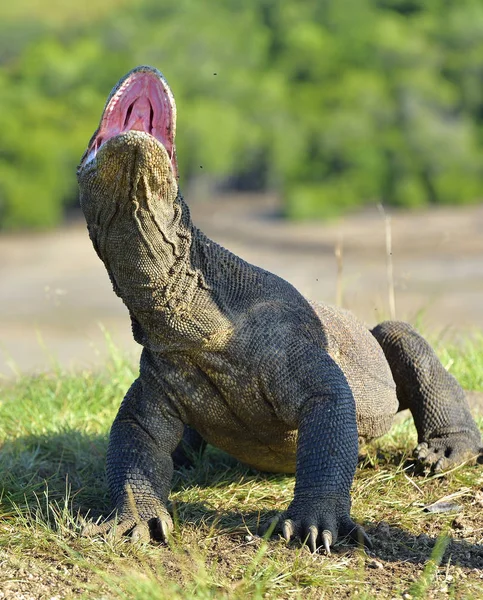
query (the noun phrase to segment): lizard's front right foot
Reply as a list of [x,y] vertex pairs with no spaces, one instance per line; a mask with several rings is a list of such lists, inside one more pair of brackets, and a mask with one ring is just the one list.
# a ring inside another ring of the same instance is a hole
[[353,522],[350,517],[348,509],[334,498],[310,497],[305,498],[299,496],[293,500],[286,512],[278,516],[274,531],[281,533],[288,543],[292,538],[298,538],[307,545],[312,553],[316,552],[318,548],[323,548],[328,556],[330,554],[330,546],[340,538],[348,538],[357,544],[371,548],[372,544],[362,527]]
[[173,523],[171,517],[167,511],[159,511],[156,515],[150,518],[137,518],[130,516],[118,516],[111,518],[104,522],[99,524],[91,522],[86,524],[81,532],[81,537],[109,537],[117,540],[128,535],[133,542],[138,541],[147,543],[152,540],[167,543],[171,532],[173,529]]

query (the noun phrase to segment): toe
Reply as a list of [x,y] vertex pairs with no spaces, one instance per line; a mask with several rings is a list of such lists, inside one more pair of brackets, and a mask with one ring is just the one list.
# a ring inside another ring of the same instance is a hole
[[424,460],[430,452],[429,446],[426,442],[422,442],[416,447],[415,452],[416,456],[418,460]]
[[141,522],[136,524],[132,530],[131,535],[131,540],[134,542],[149,543],[151,537],[149,527],[146,522]]
[[439,473],[447,469],[451,466],[451,461],[450,461],[445,457],[441,457],[435,462],[434,467],[434,472]]
[[81,532],[81,537],[94,537],[98,536],[103,537],[109,536],[110,539],[118,540],[131,531],[135,525],[135,521],[133,519],[117,522],[116,519],[111,519],[101,524],[91,523],[87,523],[83,528]]
[[86,523],[82,528],[80,532],[80,536],[83,537],[93,537],[98,534],[98,532],[99,526],[94,523]]
[[109,521],[104,523],[100,524],[92,522],[86,523],[83,527],[80,533],[81,537],[91,537],[102,536],[108,534],[111,529],[113,525],[111,521]]

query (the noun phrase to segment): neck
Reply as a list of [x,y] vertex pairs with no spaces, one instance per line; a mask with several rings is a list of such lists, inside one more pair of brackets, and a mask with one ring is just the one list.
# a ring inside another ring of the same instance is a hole
[[135,340],[155,350],[182,349],[209,345],[215,339],[219,341],[231,328],[230,316],[217,301],[212,289],[213,277],[207,281],[204,256],[207,244],[218,247],[193,226],[188,207],[179,195],[167,214],[141,213],[137,208],[129,219],[120,219],[116,227],[109,228],[99,250],[112,279],[115,291],[123,300],[131,312]]

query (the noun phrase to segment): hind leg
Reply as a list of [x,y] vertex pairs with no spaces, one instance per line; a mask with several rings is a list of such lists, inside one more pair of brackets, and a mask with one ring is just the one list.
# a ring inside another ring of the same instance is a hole
[[371,332],[382,347],[395,381],[400,410],[410,408],[418,434],[417,458],[423,462],[434,465],[434,470],[439,471],[483,453],[481,434],[470,413],[464,392],[454,377],[446,371],[429,344],[406,322],[386,321],[376,326]]

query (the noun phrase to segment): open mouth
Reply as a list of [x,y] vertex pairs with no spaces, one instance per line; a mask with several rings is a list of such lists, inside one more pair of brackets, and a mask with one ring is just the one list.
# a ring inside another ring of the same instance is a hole
[[109,139],[126,132],[135,130],[147,133],[159,141],[165,148],[170,158],[174,174],[177,178],[178,173],[174,142],[175,132],[176,109],[174,99],[168,84],[159,72],[149,67],[140,67],[127,75],[113,92],[104,110],[100,125],[92,140],[82,163],[86,164],[94,158],[99,150]]

